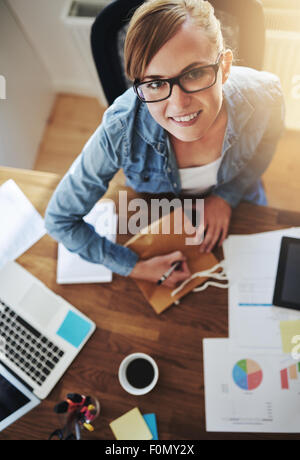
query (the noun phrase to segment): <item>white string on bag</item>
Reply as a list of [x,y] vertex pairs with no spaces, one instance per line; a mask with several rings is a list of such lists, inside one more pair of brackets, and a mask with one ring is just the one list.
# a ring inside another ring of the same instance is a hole
[[[197,277],[207,277],[223,281],[228,281],[227,283],[219,283],[212,281],[207,281],[201,286],[197,288],[194,288],[192,292],[198,292],[204,290],[209,286],[213,286],[221,288],[228,288],[229,284],[229,280],[225,271],[225,260],[224,260],[209,269],[199,272],[192,274],[191,277],[182,282],[180,286],[171,292],[171,297],[176,296],[189,282]],[[219,272],[214,272],[219,268],[223,269]],[[180,303],[177,300],[176,303]]]

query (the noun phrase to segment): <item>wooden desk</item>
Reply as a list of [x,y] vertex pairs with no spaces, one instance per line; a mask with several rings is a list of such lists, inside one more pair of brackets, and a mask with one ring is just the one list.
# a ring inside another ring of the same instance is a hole
[[[46,400],[28,414],[0,433],[0,439],[47,439],[49,434],[59,426],[57,417],[53,412],[53,406],[69,392],[76,392],[95,395],[101,403],[101,413],[95,424],[95,432],[84,435],[88,439],[114,439],[108,423],[137,405],[143,413],[156,412],[158,421],[160,440],[239,439],[285,439],[299,438],[299,435],[284,435],[231,433],[206,433],[205,427],[202,339],[212,337],[228,337],[228,322],[227,291],[211,287],[205,291],[188,295],[177,308],[173,306],[160,316],[156,315],[132,280],[115,275],[112,284],[56,285],[56,267],[57,243],[47,234],[28,251],[18,259],[19,263],[53,290],[95,321],[97,328],[94,334]],[[118,367],[123,358],[128,354],[136,351],[148,353],[157,361],[160,373],[158,384],[152,392],[144,396],[132,396],[124,392],[118,381]],[[300,214],[277,210],[243,203],[234,212],[229,233],[250,233],[278,229],[290,226],[300,226]],[[0,185],[9,178],[14,179],[39,212],[43,215],[49,199],[59,180],[58,175],[5,168],[0,168]]]

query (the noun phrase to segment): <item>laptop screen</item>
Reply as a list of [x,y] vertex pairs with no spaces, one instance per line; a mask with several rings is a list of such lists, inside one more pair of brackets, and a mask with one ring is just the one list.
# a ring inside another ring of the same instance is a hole
[[0,376],[0,422],[6,418],[13,413],[28,403],[31,400],[27,397],[8,380],[1,375]]

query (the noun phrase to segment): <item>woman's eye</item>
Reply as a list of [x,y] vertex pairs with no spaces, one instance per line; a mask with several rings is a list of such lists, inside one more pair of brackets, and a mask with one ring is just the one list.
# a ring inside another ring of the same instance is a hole
[[162,88],[165,84],[165,82],[158,80],[159,81],[154,81],[149,83],[148,85],[147,83],[147,89],[153,90],[157,90]]
[[185,75],[185,79],[190,80],[194,80],[202,78],[204,74],[204,70],[202,69],[196,69],[192,70]]

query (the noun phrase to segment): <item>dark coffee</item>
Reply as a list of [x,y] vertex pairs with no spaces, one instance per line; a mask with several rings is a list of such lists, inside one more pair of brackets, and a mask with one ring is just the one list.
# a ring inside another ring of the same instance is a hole
[[137,358],[130,362],[127,367],[126,372],[126,377],[129,383],[134,387],[139,389],[147,387],[153,381],[154,375],[154,370],[152,364],[147,360],[143,358]]

